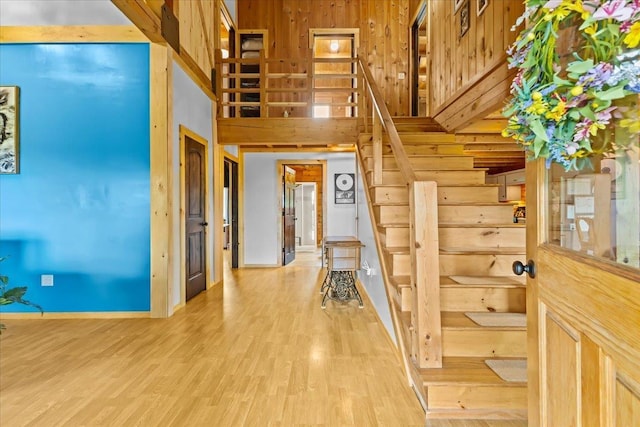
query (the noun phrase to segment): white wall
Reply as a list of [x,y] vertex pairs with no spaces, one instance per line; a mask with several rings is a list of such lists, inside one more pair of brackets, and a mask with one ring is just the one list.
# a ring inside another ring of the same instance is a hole
[[[214,224],[213,211],[213,191],[214,187],[213,176],[214,167],[213,158],[214,151],[212,141],[212,102],[189,77],[182,69],[178,63],[173,62],[173,154],[173,176],[180,177],[180,147],[179,126],[182,125],[206,140],[208,144],[209,199],[207,206],[208,224]],[[173,249],[175,254],[180,254],[181,235],[180,230],[180,182],[174,181],[172,190],[173,194],[174,209],[173,235],[178,237],[173,240]],[[173,299],[170,310],[180,302],[181,265],[179,256],[174,256],[173,261]],[[207,259],[213,278],[214,270],[214,257],[213,242],[215,231],[212,226],[208,228],[211,237],[207,249]]]
[[335,173],[355,173],[355,155],[351,153],[297,153],[244,153],[243,223],[244,227],[244,242],[241,242],[245,265],[258,265],[273,266],[281,264],[281,251],[278,240],[281,212],[281,184],[278,178],[277,160],[327,160],[327,182],[325,188],[326,212],[324,216],[324,235],[356,235],[355,217],[356,213],[356,205],[335,205],[333,178]]
[[0,0],[0,26],[29,26],[52,25],[132,25],[127,17],[109,0]]
[[370,217],[364,188],[362,180],[362,176],[359,172],[358,177],[358,193],[357,197],[358,209],[358,239],[365,245],[361,250],[361,263],[366,262],[373,271],[373,275],[367,276],[364,270],[358,271],[358,277],[363,285],[379,316],[392,339],[396,339],[394,331],[387,297],[381,273],[380,260],[378,256],[374,235],[374,228]]

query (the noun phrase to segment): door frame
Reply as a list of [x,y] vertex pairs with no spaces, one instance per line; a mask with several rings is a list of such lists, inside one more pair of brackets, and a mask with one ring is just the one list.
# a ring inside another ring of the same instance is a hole
[[[281,201],[284,190],[284,186],[282,180],[285,165],[322,165],[322,178],[323,188],[327,189],[327,160],[311,159],[296,159],[288,160],[280,159],[276,161],[276,181],[278,186],[277,199],[277,204],[279,212],[282,210]],[[284,226],[282,216],[283,215],[279,214],[277,224],[277,253],[281,254],[283,246],[283,228]],[[323,232],[323,236],[326,236],[327,219],[327,206],[326,191],[323,191],[322,200],[322,211],[323,223],[322,228]],[[278,265],[282,266],[282,258],[280,255],[280,259]]]
[[[412,117],[419,117],[419,50],[419,38],[418,34],[420,26],[424,21],[427,30],[430,26],[429,1],[422,0],[418,6],[411,22],[410,32],[409,57],[410,80],[409,91],[409,99],[411,100],[410,111]],[[425,109],[425,116],[429,117],[429,103],[427,98]],[[426,81],[430,82],[430,69],[427,65],[426,74]],[[431,38],[427,35],[427,42],[426,51],[430,52],[430,44]]]
[[[240,222],[241,214],[240,205],[241,201],[240,180],[240,163],[237,157],[225,151],[223,158],[223,167],[225,162],[235,163],[235,178],[230,166],[230,179],[233,183],[232,189],[235,188],[235,195],[236,199],[235,207],[237,215],[236,220],[236,227],[232,227],[232,233],[230,237],[232,260],[232,268],[240,268],[241,263],[240,260],[240,252],[239,248],[240,242]],[[230,213],[230,216],[233,224],[233,207]],[[236,256],[236,263],[235,267],[233,265],[233,257]],[[231,195],[232,199],[235,196]]]
[[[179,165],[180,213],[179,217],[180,239],[180,264],[179,268],[180,284],[180,294],[179,307],[183,307],[186,303],[186,224],[186,160],[185,156],[186,142],[186,136],[204,146],[205,160],[205,184],[205,221],[210,225],[214,224],[212,216],[213,208],[211,205],[212,197],[210,190],[210,164],[208,140],[180,123],[179,128],[179,142],[180,140],[179,153],[180,158]],[[212,285],[211,269],[213,261],[213,257],[214,251],[212,234],[210,230],[211,226],[205,229],[205,246],[206,254],[205,261],[206,265],[205,272],[206,290],[209,290]]]

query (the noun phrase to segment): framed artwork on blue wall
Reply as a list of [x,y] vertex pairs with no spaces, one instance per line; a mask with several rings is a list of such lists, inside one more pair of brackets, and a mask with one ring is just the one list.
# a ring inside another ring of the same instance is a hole
[[19,87],[15,86],[0,86],[0,174],[15,174],[19,173]]

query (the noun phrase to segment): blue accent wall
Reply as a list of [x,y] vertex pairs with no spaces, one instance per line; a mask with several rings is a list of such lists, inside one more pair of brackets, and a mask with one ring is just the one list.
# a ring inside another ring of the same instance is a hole
[[[150,171],[149,44],[0,44],[0,85],[20,86],[20,175],[0,175],[0,256],[10,256],[0,266],[1,273],[9,276],[11,285],[28,286],[26,298],[41,305],[46,312],[146,311],[150,308]],[[54,287],[40,287],[41,274],[54,274]],[[17,304],[1,307],[4,312],[33,311]]]

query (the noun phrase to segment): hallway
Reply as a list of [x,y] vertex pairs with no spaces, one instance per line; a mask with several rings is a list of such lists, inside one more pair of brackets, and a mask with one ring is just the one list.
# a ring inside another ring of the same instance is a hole
[[6,320],[7,328],[0,341],[0,426],[46,425],[239,426],[293,425],[424,426],[424,414],[412,390],[407,385],[391,343],[367,299],[363,310],[357,304],[341,305],[331,302],[322,311],[318,289],[323,274],[319,267],[292,264],[286,268],[226,270],[224,284],[196,297],[170,319],[48,320]]

